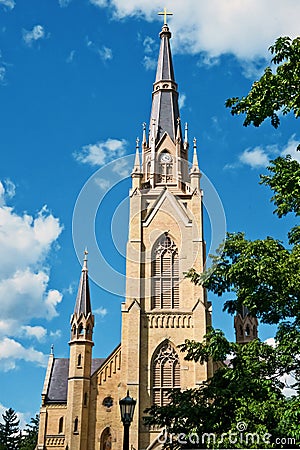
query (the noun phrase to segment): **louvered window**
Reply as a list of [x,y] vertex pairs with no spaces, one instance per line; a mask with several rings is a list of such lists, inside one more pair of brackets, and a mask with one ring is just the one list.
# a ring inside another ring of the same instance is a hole
[[157,309],[179,309],[179,264],[177,247],[166,232],[159,241],[154,250],[152,266],[152,308]]
[[169,342],[165,342],[158,350],[153,360],[152,377],[153,396],[152,397],[153,403],[158,405],[163,406],[169,403],[169,395],[170,389],[180,389],[180,367],[178,355],[175,350]]

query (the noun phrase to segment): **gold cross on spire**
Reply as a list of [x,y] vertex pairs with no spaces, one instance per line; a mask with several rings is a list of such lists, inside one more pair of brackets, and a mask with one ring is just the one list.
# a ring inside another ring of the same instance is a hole
[[174,14],[170,12],[167,12],[167,8],[165,6],[164,11],[158,13],[158,15],[163,15],[164,17],[164,25],[168,24],[167,23],[167,16],[170,16]]

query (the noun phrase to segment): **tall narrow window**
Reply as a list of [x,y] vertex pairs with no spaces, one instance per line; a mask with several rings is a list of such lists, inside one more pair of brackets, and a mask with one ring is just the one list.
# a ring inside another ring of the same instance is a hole
[[78,354],[77,362],[77,366],[80,367],[81,367],[82,358],[81,354]]
[[64,419],[62,416],[59,420],[59,428],[58,432],[59,434],[63,433],[63,425]]
[[153,359],[152,374],[153,403],[162,406],[166,405],[169,401],[168,394],[171,389],[180,388],[180,365],[178,355],[173,347],[169,342],[166,342],[159,347]]
[[78,417],[76,417],[74,421],[74,433],[78,433]]
[[154,249],[152,267],[152,309],[179,309],[179,271],[178,250],[175,244],[166,232],[160,239]]

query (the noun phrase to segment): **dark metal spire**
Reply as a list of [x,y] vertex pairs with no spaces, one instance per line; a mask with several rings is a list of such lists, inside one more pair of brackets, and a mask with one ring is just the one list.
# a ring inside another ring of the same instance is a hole
[[88,253],[86,249],[82,268],[82,272],[79,285],[74,312],[79,316],[82,314],[86,317],[91,311],[90,293],[89,286],[88,272],[87,263],[87,255]]
[[155,138],[157,142],[166,131],[175,143],[177,126],[179,115],[178,98],[177,85],[175,81],[172,57],[170,44],[171,32],[170,32],[167,24],[164,24],[160,34],[161,42],[157,66],[156,79],[154,84],[152,100],[152,104],[151,119],[155,119]]

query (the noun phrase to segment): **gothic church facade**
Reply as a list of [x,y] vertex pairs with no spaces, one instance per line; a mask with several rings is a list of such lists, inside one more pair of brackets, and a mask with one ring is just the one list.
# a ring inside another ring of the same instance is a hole
[[193,161],[190,171],[188,166],[189,146],[186,126],[182,131],[179,109],[177,85],[175,81],[170,44],[171,34],[165,23],[160,34],[160,48],[153,91],[149,134],[144,130],[140,149],[138,143],[132,175],[132,187],[130,191],[130,215],[126,261],[126,299],[122,306],[122,329],[120,345],[105,359],[92,359],[93,337],[94,320],[90,298],[87,261],[85,256],[74,312],[71,319],[70,358],[57,358],[50,354],[43,390],[37,450],[118,450],[122,448],[123,430],[118,403],[128,390],[137,403],[130,431],[130,449],[141,450],[159,448],[158,431],[147,428],[143,422],[144,410],[153,404],[164,405],[168,400],[167,394],[170,388],[185,389],[195,387],[212,375],[213,368],[210,363],[202,365],[186,361],[177,346],[187,339],[201,341],[211,323],[211,313],[205,290],[185,279],[183,273],[193,267],[199,272],[203,272],[205,256],[205,244],[203,234],[201,176],[197,159],[196,140],[193,144]]

